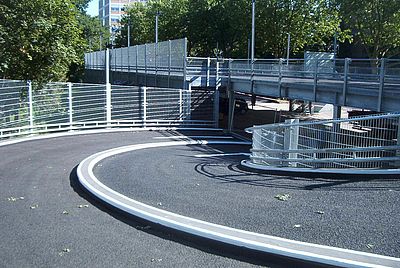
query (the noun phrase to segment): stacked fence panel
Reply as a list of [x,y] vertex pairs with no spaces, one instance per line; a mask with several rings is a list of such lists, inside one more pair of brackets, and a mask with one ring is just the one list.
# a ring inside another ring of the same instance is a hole
[[400,162],[400,144],[399,139],[400,113],[359,117],[348,119],[318,121],[312,122],[299,122],[289,121],[285,124],[279,124],[254,127],[249,129],[253,134],[253,148],[252,161],[256,164],[277,167],[316,168],[355,169],[388,169],[398,167]]

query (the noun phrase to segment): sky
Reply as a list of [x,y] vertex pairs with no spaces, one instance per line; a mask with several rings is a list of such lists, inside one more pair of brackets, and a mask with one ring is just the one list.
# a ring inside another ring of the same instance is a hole
[[92,0],[89,4],[87,11],[87,15],[88,14],[92,16],[98,16],[98,0]]

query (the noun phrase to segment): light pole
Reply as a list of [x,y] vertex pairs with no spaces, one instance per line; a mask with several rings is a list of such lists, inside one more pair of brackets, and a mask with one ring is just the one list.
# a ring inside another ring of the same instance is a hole
[[251,60],[252,64],[254,63],[255,53],[255,16],[256,0],[252,0],[252,28],[251,43],[252,47],[251,48]]
[[287,66],[289,65],[289,61],[290,47],[291,37],[290,33],[287,33],[288,37],[287,48]]
[[127,46],[130,47],[130,23],[131,25],[130,21],[130,17],[128,20],[127,38]]
[[158,24],[160,12],[158,11],[156,12],[155,27],[155,43],[158,44]]

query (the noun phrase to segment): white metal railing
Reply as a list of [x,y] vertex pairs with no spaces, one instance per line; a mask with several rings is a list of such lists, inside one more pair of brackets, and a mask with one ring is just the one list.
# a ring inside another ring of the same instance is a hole
[[96,84],[51,83],[44,85],[40,85],[30,82],[6,80],[0,80],[0,140],[11,137],[68,130],[111,127],[144,127],[153,126],[160,127],[164,126],[179,127],[217,127],[215,104],[218,100],[216,92],[204,90],[196,91],[179,89],[157,88]]
[[253,134],[253,142],[251,160],[252,164],[260,166],[286,169],[290,168],[317,169],[321,168],[340,169],[392,169],[400,167],[400,113],[394,113],[345,119],[303,122],[297,120],[288,120],[284,123],[259,126],[248,128],[247,131]]

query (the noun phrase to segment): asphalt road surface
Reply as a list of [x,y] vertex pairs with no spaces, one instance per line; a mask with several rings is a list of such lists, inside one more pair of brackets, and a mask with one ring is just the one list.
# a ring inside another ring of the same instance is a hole
[[[115,211],[84,191],[78,183],[75,170],[80,161],[93,153],[120,146],[148,142],[161,142],[153,137],[182,134],[171,132],[128,132],[71,136],[33,141],[0,147],[0,229],[0,267],[216,267],[252,267],[262,265],[273,267],[283,267],[294,266],[293,262],[276,257],[253,253],[176,233]],[[120,155],[104,160],[95,170],[102,182],[120,192],[143,202],[185,215],[238,228],[312,242],[327,244],[398,257],[400,253],[398,224],[400,215],[399,202],[400,183],[396,180],[353,181],[349,180],[303,179],[255,174],[238,168],[240,157],[202,158],[193,155],[213,153],[217,149],[227,152],[249,149],[244,147],[192,147],[182,146],[169,148],[144,150]],[[287,192],[291,197],[286,201],[279,201],[273,196]],[[215,133],[196,133],[196,135],[215,135]]]

